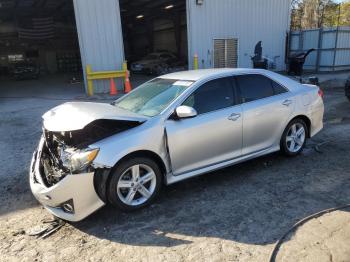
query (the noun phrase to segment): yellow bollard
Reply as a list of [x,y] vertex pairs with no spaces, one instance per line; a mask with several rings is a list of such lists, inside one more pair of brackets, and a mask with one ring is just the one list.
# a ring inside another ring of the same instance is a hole
[[124,61],[122,66],[122,70],[126,72],[127,68],[127,61]]
[[127,69],[128,71],[127,66],[127,61],[125,60],[122,65],[122,70],[124,73],[124,82],[123,84],[124,88],[127,81],[126,77],[127,78],[128,77],[127,74]]
[[194,70],[198,70],[199,69],[198,64],[198,56],[196,53],[194,56]]
[[88,89],[87,87],[88,91],[87,89],[88,93],[88,96],[92,96],[93,94],[93,80],[89,79],[89,75],[90,75],[92,71],[91,66],[90,64],[87,64],[86,69],[87,81]]
[[[127,63],[125,60],[122,65],[122,70],[110,71],[97,71],[93,72],[90,64],[87,64],[86,67],[87,88],[87,90],[88,96],[92,96],[94,93],[93,81],[96,80],[104,80],[109,79],[109,80],[116,78],[121,78],[124,80],[124,84],[130,85],[130,83],[128,83],[128,76]],[[111,88],[113,94],[114,92],[114,88]],[[118,91],[115,87],[115,91]],[[131,90],[131,85],[129,89]],[[114,84],[114,80],[113,79],[113,84]]]

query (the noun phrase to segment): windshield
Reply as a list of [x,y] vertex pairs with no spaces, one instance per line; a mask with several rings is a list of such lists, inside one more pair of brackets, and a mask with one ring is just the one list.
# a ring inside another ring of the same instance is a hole
[[190,81],[183,81],[171,79],[166,79],[156,78],[156,79],[141,85],[131,93],[123,97],[115,102],[115,105],[123,109],[139,114],[147,116],[154,116],[160,113],[174,100],[190,86],[194,82]]

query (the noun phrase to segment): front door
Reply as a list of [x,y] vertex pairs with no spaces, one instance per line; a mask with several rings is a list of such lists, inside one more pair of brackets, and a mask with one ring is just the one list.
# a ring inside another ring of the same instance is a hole
[[201,86],[189,96],[183,104],[192,107],[197,111],[198,115],[193,118],[176,120],[170,119],[165,122],[167,134],[169,150],[173,174],[178,175],[228,160],[237,157],[241,155],[242,141],[242,109],[240,105],[236,105],[236,97],[232,78],[227,77],[209,81]]

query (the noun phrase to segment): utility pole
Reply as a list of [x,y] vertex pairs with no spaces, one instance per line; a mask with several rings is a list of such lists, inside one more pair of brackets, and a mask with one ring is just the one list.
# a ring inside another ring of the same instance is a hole
[[335,43],[333,59],[333,71],[335,71],[336,59],[337,48],[338,40],[339,31],[340,21],[341,5],[341,3],[339,3],[338,6],[338,11],[337,26],[336,30]]

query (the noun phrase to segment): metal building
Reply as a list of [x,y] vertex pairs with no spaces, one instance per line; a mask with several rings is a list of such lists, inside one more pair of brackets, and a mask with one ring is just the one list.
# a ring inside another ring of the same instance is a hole
[[[184,1],[186,16],[188,68],[192,69],[194,56],[198,54],[199,68],[226,67],[252,67],[251,57],[253,54],[255,45],[258,41],[262,41],[263,55],[272,61],[276,70],[285,70],[284,62],[286,33],[289,29],[290,19],[290,0],[188,0]],[[84,72],[86,64],[90,64],[94,70],[112,70],[121,69],[123,61],[125,60],[123,34],[123,23],[121,11],[130,12],[134,15],[139,14],[134,10],[123,10],[120,6],[122,0],[73,0],[83,68]],[[142,8],[146,3],[155,6],[156,2],[163,6],[172,2],[176,5],[178,1],[152,0],[137,0]],[[106,92],[109,84],[100,81],[96,86],[98,92]],[[142,42],[141,38],[135,42]],[[138,18],[144,17],[144,15],[139,15]],[[163,42],[168,39],[163,37]]]

